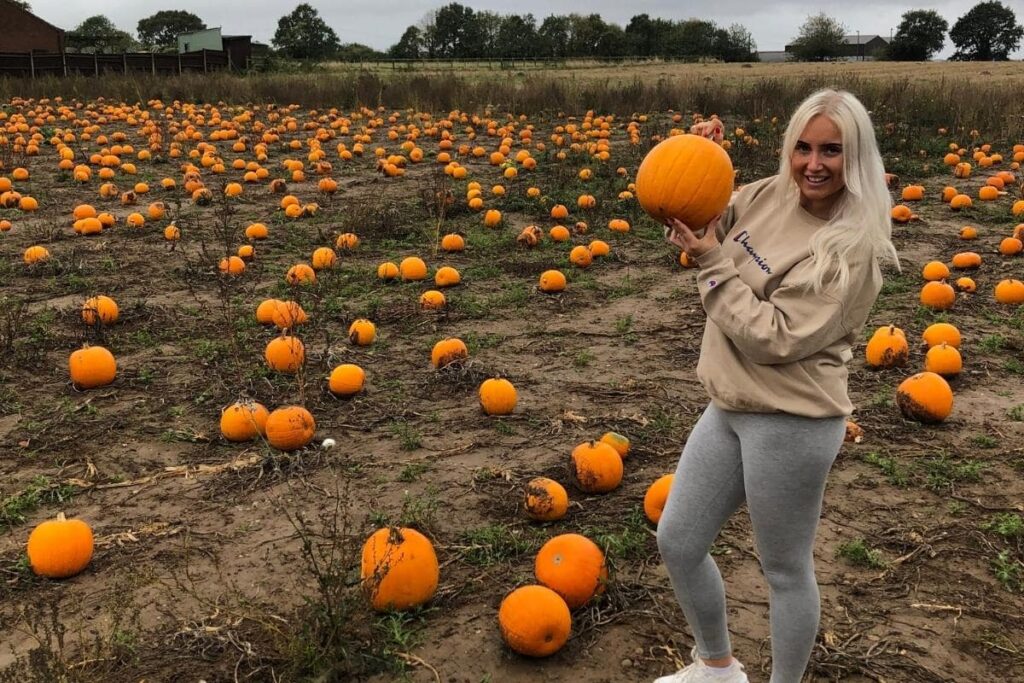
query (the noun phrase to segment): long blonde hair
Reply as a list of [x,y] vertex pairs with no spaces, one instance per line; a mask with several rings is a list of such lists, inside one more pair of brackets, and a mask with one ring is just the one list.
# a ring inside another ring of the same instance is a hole
[[877,268],[880,260],[892,262],[899,268],[899,259],[891,238],[891,216],[892,201],[886,184],[884,167],[869,114],[861,102],[850,92],[823,88],[808,96],[797,108],[790,119],[783,139],[779,171],[779,201],[787,203],[799,200],[799,189],[792,175],[791,158],[798,139],[812,118],[819,115],[827,116],[841,132],[845,191],[834,207],[832,215],[827,224],[814,233],[810,243],[813,268],[811,278],[815,292],[820,293],[831,283],[843,292],[849,283],[849,264],[855,260],[870,258]]

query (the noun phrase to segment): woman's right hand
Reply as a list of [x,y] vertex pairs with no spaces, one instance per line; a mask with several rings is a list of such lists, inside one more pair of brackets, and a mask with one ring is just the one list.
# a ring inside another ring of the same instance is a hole
[[699,122],[690,127],[690,133],[702,136],[710,139],[716,142],[722,142],[724,135],[724,124],[719,118],[712,118],[711,119]]

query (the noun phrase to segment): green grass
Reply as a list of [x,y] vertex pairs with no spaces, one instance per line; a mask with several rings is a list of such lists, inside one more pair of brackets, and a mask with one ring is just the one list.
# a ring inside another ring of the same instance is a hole
[[1024,422],[1024,404],[1019,404],[1007,410],[1007,415],[1010,420],[1018,422]]
[[404,421],[396,420],[389,425],[389,432],[398,439],[401,450],[410,451],[420,448],[422,444],[422,439],[420,434],[415,427]]
[[868,453],[863,457],[864,461],[876,467],[885,475],[888,482],[893,485],[899,487],[904,487],[908,485],[909,481],[909,477],[907,471],[898,461],[893,458],[882,455],[873,451]]
[[639,559],[645,557],[649,554],[649,546],[653,541],[645,516],[638,509],[633,509],[627,517],[624,524],[609,530],[601,529],[593,530],[585,534],[593,539],[605,552],[608,557],[621,560]]
[[991,353],[996,353],[1007,347],[1007,341],[1004,336],[997,334],[992,334],[984,337],[979,343],[980,347],[984,350]]
[[465,531],[460,536],[460,542],[466,546],[460,553],[463,559],[469,564],[485,566],[511,561],[534,551],[539,547],[538,537],[529,530],[514,528],[499,524],[490,524]]
[[398,476],[398,481],[405,482],[412,482],[416,481],[426,472],[430,469],[428,464],[424,463],[408,463],[401,471]]
[[582,349],[573,356],[572,362],[574,367],[581,368],[587,367],[597,357],[592,353],[586,349]]
[[836,556],[844,559],[854,565],[871,568],[884,568],[886,565],[884,558],[879,550],[870,548],[864,539],[858,539],[846,542],[839,545],[836,550]]
[[1012,555],[1009,550],[1003,549],[992,561],[991,566],[993,573],[1006,590],[1013,592],[1024,592],[1024,563]]
[[1024,516],[1018,513],[1008,512],[994,515],[982,528],[993,532],[1007,539],[1018,538],[1024,537]]
[[944,490],[954,483],[972,483],[980,481],[982,472],[986,467],[985,463],[967,458],[957,461],[952,460],[945,453],[940,455],[922,459],[919,464],[926,478],[926,487],[934,491]]
[[970,442],[977,447],[987,449],[997,448],[999,445],[999,440],[991,435],[985,434],[979,434],[971,437]]
[[7,528],[24,522],[28,515],[43,505],[63,503],[71,499],[78,489],[74,486],[67,484],[52,484],[48,478],[39,476],[30,481],[26,488],[0,502],[0,528]]

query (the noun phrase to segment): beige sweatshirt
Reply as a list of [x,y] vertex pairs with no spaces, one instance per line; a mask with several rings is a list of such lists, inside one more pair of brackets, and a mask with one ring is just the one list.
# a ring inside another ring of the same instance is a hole
[[810,237],[827,222],[810,214],[795,202],[781,209],[775,200],[776,175],[742,187],[734,196],[716,231],[721,244],[698,258],[698,288],[707,317],[696,374],[717,406],[727,410],[747,412],[782,412],[811,417],[848,416],[853,408],[847,394],[847,362],[882,285],[879,267],[869,258],[850,264],[849,286],[840,292],[833,283],[823,295],[816,295],[806,276],[811,272]]

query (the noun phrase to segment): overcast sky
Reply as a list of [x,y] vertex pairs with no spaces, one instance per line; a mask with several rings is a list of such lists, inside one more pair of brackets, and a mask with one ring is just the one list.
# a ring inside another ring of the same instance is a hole
[[[502,14],[533,14],[539,23],[549,14],[599,13],[604,20],[624,27],[633,15],[646,13],[650,16],[676,20],[696,17],[713,21],[722,26],[740,22],[751,31],[759,50],[780,50],[798,34],[798,29],[808,16],[823,11],[844,24],[849,33],[889,35],[899,25],[901,14],[912,9],[934,9],[952,26],[975,3],[964,0],[947,0],[929,3],[913,3],[900,0],[831,0],[774,2],[770,0],[667,0],[624,2],[620,0],[592,0],[584,5],[556,0],[521,0],[514,4],[493,0],[463,0],[461,4],[480,10],[490,10]],[[134,34],[138,20],[164,9],[183,9],[195,13],[210,27],[220,26],[225,34],[251,34],[256,41],[269,42],[275,31],[278,19],[299,4],[298,0],[203,0],[112,0],[98,5],[90,0],[30,0],[35,13],[61,28],[72,29],[84,19],[99,12],[105,13],[120,28]],[[383,51],[397,42],[405,28],[420,21],[428,11],[446,5],[446,0],[376,0],[356,3],[309,0],[344,43],[359,42]],[[1004,4],[1014,9],[1020,23],[1024,18],[1024,1],[1004,0]],[[937,56],[948,57],[954,50],[947,37],[946,48]],[[1015,59],[1024,58],[1024,48],[1011,55]]]

